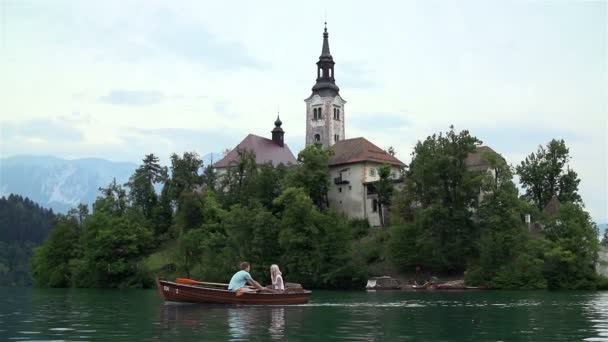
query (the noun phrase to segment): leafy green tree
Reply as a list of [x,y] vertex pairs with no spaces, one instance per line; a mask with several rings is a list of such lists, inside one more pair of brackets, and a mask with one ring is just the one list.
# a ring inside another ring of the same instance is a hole
[[176,154],[172,154],[170,158],[171,160],[171,172],[170,191],[171,197],[174,202],[178,202],[181,195],[185,190],[191,191],[197,186],[202,185],[202,178],[199,173],[204,164],[196,152],[185,152],[181,157]]
[[228,168],[226,174],[221,177],[221,192],[223,195],[223,202],[226,208],[236,204],[240,204],[244,205],[249,202],[251,196],[255,194],[256,182],[258,174],[258,168],[255,154],[251,151],[247,149],[243,150],[237,149],[238,157],[234,163]]
[[94,212],[104,212],[110,214],[120,216],[124,215],[127,211],[128,207],[127,194],[123,187],[116,182],[116,178],[106,188],[98,188],[101,194],[93,205]]
[[[529,255],[528,241],[530,237],[522,218],[526,211],[526,205],[518,197],[518,192],[512,180],[512,176],[509,168],[503,160],[495,158],[492,162],[495,176],[487,175],[484,181],[484,196],[477,215],[479,223],[481,235],[479,242],[479,276],[478,283],[495,287],[508,287],[535,288],[539,286],[544,286],[542,275],[542,259],[535,258]],[[527,266],[528,274],[520,274],[523,266]]]
[[198,192],[184,191],[181,195],[179,201],[179,208],[176,214],[176,222],[178,226],[183,231],[200,227],[204,221],[204,215],[203,213],[205,204],[204,201],[204,195]]
[[215,191],[217,186],[218,178],[216,170],[214,166],[210,164],[205,167],[203,172],[202,179],[203,177],[203,182],[207,187],[207,188],[212,190]]
[[604,232],[604,233],[603,237],[601,241],[601,245],[605,247],[608,247],[608,230],[607,228]]
[[143,164],[139,166],[126,184],[129,188],[129,198],[133,207],[142,211],[143,215],[148,219],[152,219],[154,209],[158,203],[158,197],[155,190],[154,185],[160,183],[165,183],[168,179],[168,169],[159,164],[159,159],[153,154],[148,154],[143,160]]
[[452,127],[448,132],[430,136],[423,142],[418,142],[415,147],[410,168],[406,176],[404,195],[399,196],[396,215],[398,221],[403,222],[393,231],[392,256],[393,260],[404,269],[411,269],[418,265],[425,265],[437,271],[455,272],[464,270],[468,259],[476,255],[477,247],[474,242],[479,238],[478,228],[473,221],[473,209],[478,207],[479,195],[484,175],[469,171],[465,162],[469,154],[475,151],[477,145],[481,143],[478,139],[470,135],[466,130],[457,134]]
[[147,229],[127,216],[115,216],[103,211],[95,211],[87,221],[87,237],[84,252],[85,264],[87,268],[80,276],[79,285],[98,287],[140,287],[149,285],[150,279],[144,274],[145,272],[140,263],[142,259],[150,250],[152,243],[152,233]]
[[282,267],[294,282],[299,282],[305,284],[311,284],[318,280],[317,265],[316,263],[318,259],[316,247],[316,243],[319,239],[321,232],[317,225],[320,214],[304,190],[300,188],[287,188],[275,201],[275,205],[280,207],[280,222],[279,245],[283,250],[288,251],[281,260]]
[[380,219],[382,227],[385,225],[385,209],[391,205],[392,198],[394,190],[394,184],[393,180],[391,176],[391,169],[390,165],[386,164],[378,168],[379,178],[380,178],[376,186],[377,188]]
[[545,254],[545,275],[550,289],[571,289],[594,288],[596,280],[595,266],[597,259],[599,245],[597,226],[592,221],[588,213],[579,206],[571,203],[566,203],[561,206],[557,216],[549,219],[543,230],[546,237],[551,243]]
[[320,146],[314,145],[309,145],[298,154],[298,161],[300,164],[290,169],[286,179],[285,188],[290,187],[299,187],[305,190],[307,195],[311,198],[313,202],[319,209],[324,210],[328,207],[328,199],[327,194],[329,186],[329,167],[328,162],[333,151],[324,149]]
[[74,218],[70,216],[60,216],[57,220],[57,225],[52,231],[44,245],[35,249],[32,261],[32,272],[37,284],[43,287],[68,287],[72,286],[75,280],[70,265],[70,260],[80,256],[79,241],[80,237],[78,233],[78,224]]
[[173,207],[171,203],[170,186],[168,182],[166,182],[163,187],[161,191],[157,205],[153,208],[152,217],[152,224],[154,228],[154,234],[159,240],[163,240],[168,238],[168,234],[171,226],[174,212],[173,211]]
[[523,161],[516,168],[521,183],[526,192],[524,197],[533,202],[541,212],[553,196],[556,195],[561,203],[570,202],[581,204],[582,200],[578,192],[578,186],[580,182],[577,173],[568,167],[568,163],[570,159],[569,150],[563,140],[559,140],[553,139],[548,143],[546,148],[540,145],[536,153],[532,153]]
[[230,248],[234,250],[239,260],[246,260],[250,262],[252,266],[252,271],[266,275],[271,264],[278,262],[282,254],[282,250],[277,242],[279,234],[279,223],[276,217],[259,203],[252,203],[249,207],[245,207],[238,205],[233,206],[226,216],[225,225],[226,233],[229,239]]

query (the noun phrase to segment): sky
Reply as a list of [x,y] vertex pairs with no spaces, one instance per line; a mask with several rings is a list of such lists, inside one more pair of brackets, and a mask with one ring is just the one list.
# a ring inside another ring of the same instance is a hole
[[514,166],[552,138],[565,139],[572,158],[569,165],[581,178],[580,193],[595,222],[608,222],[608,17],[606,1],[373,1],[232,1],[167,1],[145,0],[68,1],[0,0],[0,155],[41,154],[68,158],[97,157],[111,160],[139,162],[145,154],[154,153],[166,162],[171,154],[194,150],[201,155],[220,152],[239,143],[249,133],[269,137],[278,111],[283,122],[286,142],[296,155],[305,143],[305,98],[309,96],[316,77],[316,62],[321,52],[323,23],[327,19],[331,52],[336,63],[335,74],[345,105],[346,138],[364,137],[383,148],[394,147],[400,160],[409,163],[414,143],[454,125],[456,130],[466,129],[502,155]]

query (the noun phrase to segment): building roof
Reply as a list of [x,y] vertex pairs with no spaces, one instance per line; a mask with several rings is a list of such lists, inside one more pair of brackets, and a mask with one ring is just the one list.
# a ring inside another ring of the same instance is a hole
[[465,161],[465,163],[470,171],[485,171],[492,166],[488,158],[489,155],[495,155],[504,160],[504,158],[494,151],[494,150],[487,146],[477,146],[474,152],[469,153]]
[[221,160],[213,165],[217,168],[221,168],[230,166],[238,161],[239,157],[239,151],[247,150],[255,153],[256,159],[256,164],[261,165],[267,163],[272,163],[272,165],[276,166],[282,163],[286,165],[291,164],[296,164],[297,161],[286,143],[282,147],[270,139],[269,139],[252,134],[250,134],[245,138]]
[[556,216],[559,212],[561,205],[561,204],[559,200],[556,195],[553,195],[549,202],[547,204],[544,209],[544,212],[550,216]]
[[329,159],[329,166],[336,165],[345,164],[369,161],[386,164],[390,164],[400,166],[406,166],[401,161],[375,145],[363,137],[358,137],[360,138],[347,139],[336,142],[331,148],[335,153]]

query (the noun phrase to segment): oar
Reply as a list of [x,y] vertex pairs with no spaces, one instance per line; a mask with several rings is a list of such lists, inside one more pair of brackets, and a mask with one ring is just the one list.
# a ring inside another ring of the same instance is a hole
[[175,282],[179,284],[183,284],[192,285],[202,284],[202,282],[191,279],[185,278],[176,278]]
[[[218,283],[202,282],[195,280],[187,278],[176,278],[175,282],[179,284],[192,285],[204,285],[219,286],[223,286],[227,287],[228,285],[229,284]],[[254,287],[247,285],[247,287],[252,288]]]

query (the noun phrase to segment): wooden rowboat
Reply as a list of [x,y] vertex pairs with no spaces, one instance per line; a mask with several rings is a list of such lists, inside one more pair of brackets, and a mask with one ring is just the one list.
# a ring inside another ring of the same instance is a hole
[[239,293],[227,290],[228,285],[226,284],[199,282],[195,284],[184,284],[160,279],[156,279],[157,288],[161,297],[166,301],[177,302],[204,303],[229,304],[273,305],[283,305],[304,304],[308,302],[312,292],[301,288],[287,288],[285,291],[277,293],[263,291]]

